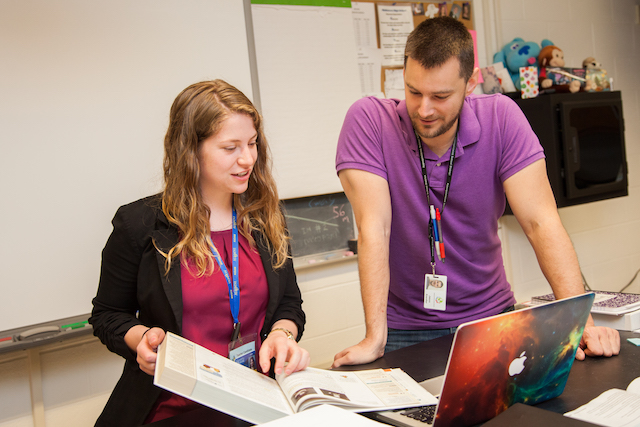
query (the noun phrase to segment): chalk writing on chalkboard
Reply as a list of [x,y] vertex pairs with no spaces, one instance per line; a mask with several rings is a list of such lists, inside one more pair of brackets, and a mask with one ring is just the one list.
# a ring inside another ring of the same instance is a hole
[[299,257],[326,252],[348,249],[348,241],[355,238],[353,210],[344,192],[323,195],[284,200],[285,214],[287,224],[291,238],[292,256]]

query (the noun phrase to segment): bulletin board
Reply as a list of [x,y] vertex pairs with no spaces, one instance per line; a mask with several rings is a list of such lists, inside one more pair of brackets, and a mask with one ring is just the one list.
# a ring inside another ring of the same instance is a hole
[[[459,1],[425,2],[397,2],[382,0],[358,0],[358,2],[375,4],[376,22],[376,34],[378,38],[377,42],[378,48],[382,48],[381,43],[380,17],[377,5],[388,5],[392,7],[410,7],[414,28],[422,22],[427,19],[438,16],[450,16],[455,18],[462,22],[468,30],[475,30],[474,23],[473,0]],[[402,65],[391,65],[393,66],[382,65],[380,73],[380,91],[384,93],[386,77],[387,73],[402,70]]]
[[473,17],[473,1],[437,2],[410,3],[411,5],[414,18],[414,25],[416,26],[430,17],[441,16],[450,16],[455,18],[462,22],[467,29],[474,30]]

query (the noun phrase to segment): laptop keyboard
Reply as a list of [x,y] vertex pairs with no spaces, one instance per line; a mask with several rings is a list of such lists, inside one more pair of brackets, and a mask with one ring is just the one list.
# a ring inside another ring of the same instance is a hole
[[427,424],[432,424],[436,411],[436,405],[428,405],[426,406],[417,407],[401,411],[400,414],[424,423]]

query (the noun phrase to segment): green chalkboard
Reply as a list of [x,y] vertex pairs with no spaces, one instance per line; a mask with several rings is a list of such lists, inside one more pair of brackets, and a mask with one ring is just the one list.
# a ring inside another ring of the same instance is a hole
[[285,217],[291,238],[292,253],[294,257],[300,257],[317,254],[348,249],[348,241],[355,238],[355,228],[352,208],[345,194],[341,192],[316,196],[284,200]]

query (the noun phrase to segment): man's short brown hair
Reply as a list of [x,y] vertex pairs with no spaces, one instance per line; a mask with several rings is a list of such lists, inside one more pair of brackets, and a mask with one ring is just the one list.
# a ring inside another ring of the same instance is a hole
[[462,22],[450,17],[435,17],[424,21],[417,26],[408,37],[405,49],[405,67],[408,56],[417,61],[425,68],[429,69],[441,66],[453,57],[458,58],[460,65],[460,77],[468,81],[474,71],[474,51],[473,40],[469,32]]

